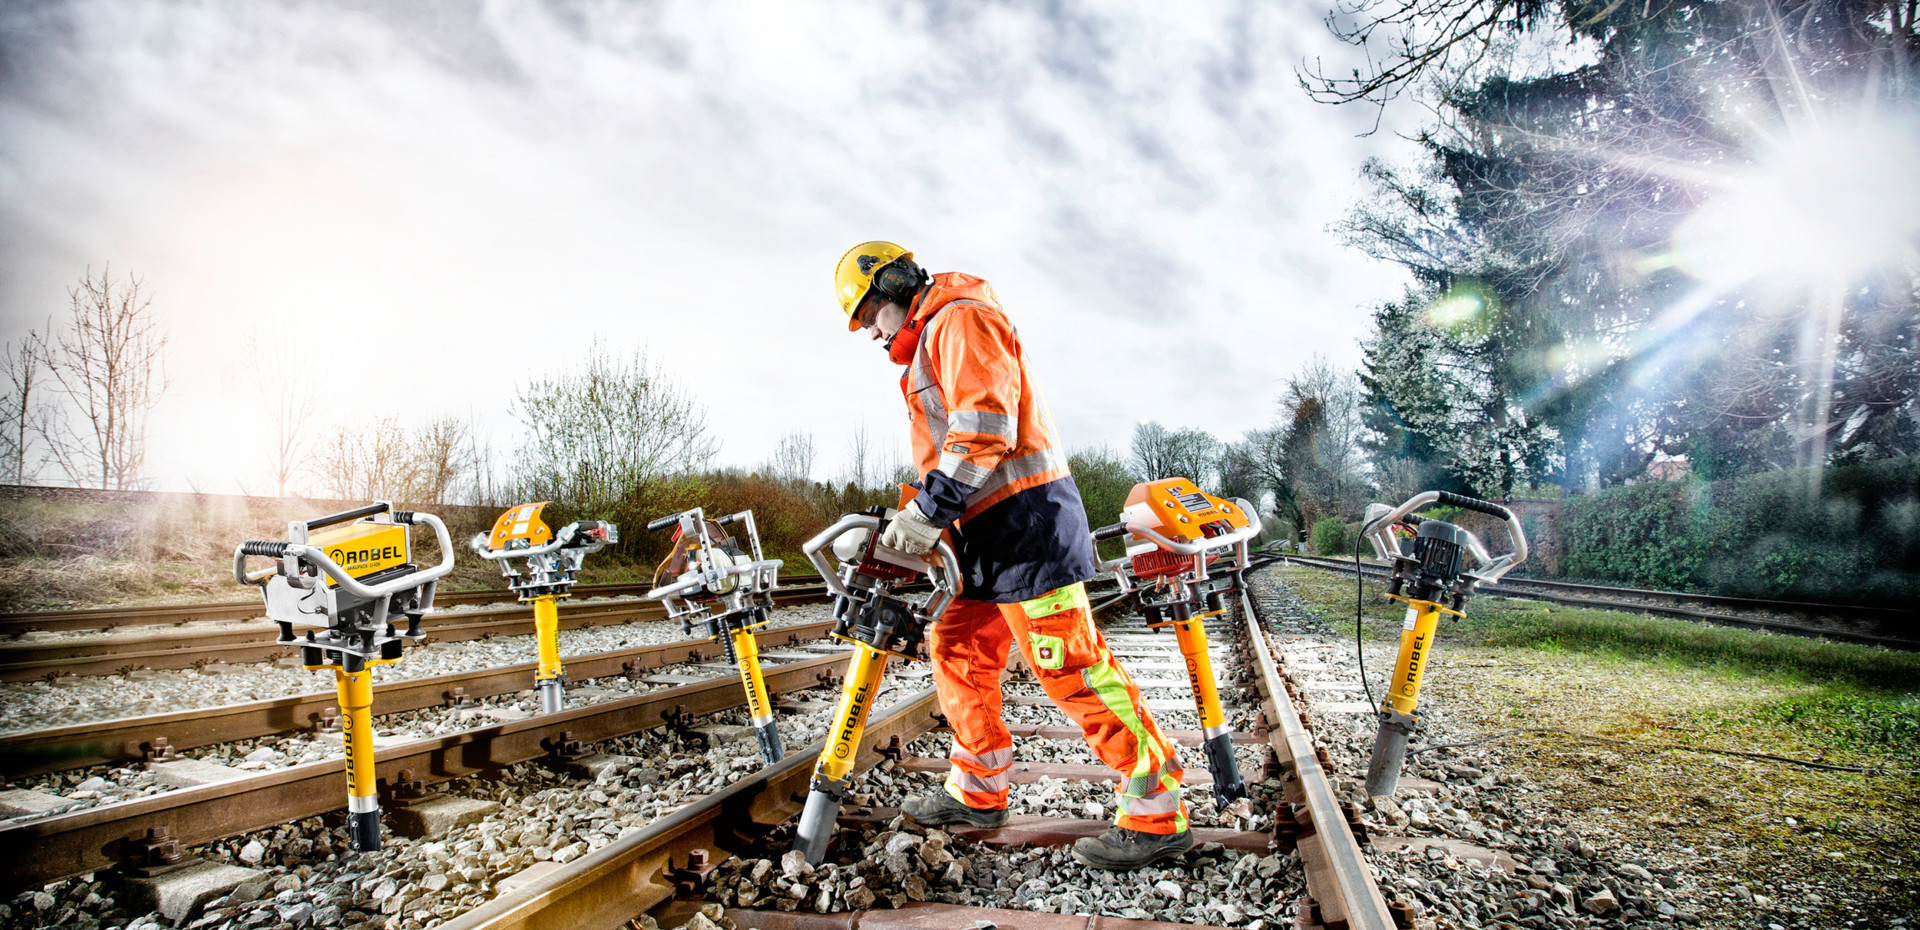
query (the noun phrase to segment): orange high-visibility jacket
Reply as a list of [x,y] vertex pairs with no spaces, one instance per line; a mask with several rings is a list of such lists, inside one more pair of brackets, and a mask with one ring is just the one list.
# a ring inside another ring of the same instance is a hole
[[963,572],[964,597],[1002,603],[1021,601],[1093,576],[1097,570],[1086,515],[1049,413],[1030,377],[1017,334],[986,280],[959,273],[940,274],[914,298],[906,324],[890,346],[892,360],[909,366],[900,383],[909,411],[921,494],[913,502],[937,525],[949,526]]

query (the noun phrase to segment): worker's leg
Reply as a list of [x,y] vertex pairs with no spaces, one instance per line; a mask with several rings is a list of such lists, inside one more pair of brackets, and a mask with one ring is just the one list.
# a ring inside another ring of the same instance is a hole
[[1118,789],[1117,826],[1145,833],[1167,835],[1187,831],[1187,820],[1180,789],[1183,772],[1172,744],[1164,738],[1152,720],[1138,688],[1110,652],[1102,634],[1095,628],[1083,584],[1076,583],[1022,603],[999,605],[1026,658],[1047,694],[1082,730],[1094,753],[1123,776]]
[[934,680],[942,710],[955,733],[946,792],[966,806],[977,809],[1005,809],[1009,784],[1006,773],[1013,760],[1011,735],[1001,717],[1003,692],[1001,678],[1008,660],[1011,633],[997,604],[961,599],[955,600],[929,634]]

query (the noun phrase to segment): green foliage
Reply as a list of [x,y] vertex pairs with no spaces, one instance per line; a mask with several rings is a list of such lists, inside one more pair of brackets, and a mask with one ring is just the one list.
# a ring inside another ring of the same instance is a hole
[[1314,555],[1329,556],[1351,555],[1353,537],[1347,524],[1337,517],[1327,516],[1315,522],[1310,533],[1310,550]]
[[1691,589],[1732,595],[1861,603],[1909,603],[1920,594],[1920,457],[1905,457],[1823,470],[1793,469],[1716,482],[1655,482],[1612,489],[1568,501],[1560,526],[1566,574],[1653,587]]
[[[1105,447],[1075,451],[1069,455],[1069,467],[1080,494],[1090,528],[1097,528],[1117,522],[1129,494],[1136,482],[1127,465],[1116,453]],[[1099,543],[1098,547],[1103,558],[1116,558],[1124,547],[1124,541],[1112,540]]]
[[1756,716],[1769,721],[1792,726],[1812,740],[1828,741],[1849,749],[1920,761],[1920,697],[1909,695],[1897,699],[1864,695],[1830,689],[1817,696],[1798,697],[1763,707]]

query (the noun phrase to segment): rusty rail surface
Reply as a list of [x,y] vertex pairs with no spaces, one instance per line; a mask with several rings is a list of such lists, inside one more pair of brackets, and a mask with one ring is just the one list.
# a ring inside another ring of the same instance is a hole
[[[241,601],[138,607],[118,607],[12,612],[0,613],[0,634],[17,636],[26,632],[104,630],[125,626],[245,621],[261,616],[261,605],[258,596]],[[437,606],[464,606],[477,604],[510,603],[516,599],[509,590],[488,589],[468,591],[440,591],[434,599]],[[642,583],[575,586],[573,596],[580,598],[638,596],[646,593],[650,585]]]
[[[704,870],[749,846],[774,826],[800,813],[813,762],[825,745],[818,742],[775,765],[575,862],[567,864],[442,925],[449,930],[567,930],[624,927],[635,916],[673,899],[680,890],[698,885]],[[1376,884],[1297,709],[1292,704],[1249,597],[1242,591],[1243,634],[1258,673],[1270,744],[1281,764],[1287,797],[1300,830],[1295,837],[1310,897],[1317,906],[1317,926],[1335,930],[1394,930],[1396,924]],[[934,727],[935,694],[926,690],[869,725],[858,765],[874,765],[887,747],[906,743]],[[951,913],[936,910],[922,915],[935,923],[900,922],[911,926],[941,926]],[[1057,915],[1034,915],[1036,925],[1064,927]],[[1087,920],[1086,927],[1136,926],[1135,922]],[[795,922],[794,930],[829,924]],[[1098,606],[1104,608],[1122,600],[1117,597]],[[838,914],[850,922],[861,915]]]
[[[69,675],[106,675],[141,669],[180,669],[216,663],[258,662],[292,654],[289,647],[277,646],[278,627],[261,617],[238,629],[179,629],[144,635],[112,635],[39,642],[0,643],[0,681],[25,681]],[[533,633],[532,606],[513,604],[499,607],[445,614],[430,614],[424,624],[428,642],[454,642]],[[567,630],[666,618],[665,609],[655,602],[638,601],[583,603],[562,601],[559,629]],[[783,588],[775,594],[776,605],[818,602],[827,598],[823,584]]]
[[[633,833],[441,925],[446,930],[573,930],[622,927],[633,917],[676,896],[678,881],[697,880],[696,870],[675,863],[715,863],[750,844],[773,827],[797,815],[802,808],[815,761],[826,746],[823,740]],[[873,766],[896,737],[903,744],[936,727],[938,702],[934,690],[925,689],[892,706],[869,722],[856,765]]]
[[1243,590],[1240,596],[1246,646],[1258,673],[1256,685],[1263,697],[1262,711],[1268,723],[1268,741],[1281,765],[1286,795],[1298,826],[1296,847],[1304,868],[1308,892],[1320,909],[1319,922],[1330,930],[1394,930],[1396,924],[1361,851],[1360,844],[1333,789],[1330,774],[1320,760],[1312,737],[1286,688],[1286,681],[1247,593]]
[[[0,736],[0,778],[10,779],[95,765],[138,761],[162,743],[179,751],[217,743],[289,733],[315,727],[326,710],[337,707],[337,693],[331,689],[298,695],[162,714],[90,722]],[[531,685],[535,662],[377,684],[374,708],[377,714],[397,713],[522,690]],[[638,672],[672,664],[702,661],[723,655],[721,647],[707,640],[690,640],[566,658],[568,677],[574,682]],[[764,629],[755,635],[762,648],[794,645],[823,636],[832,624],[821,622]]]
[[[339,759],[330,759],[263,774],[117,803],[0,828],[0,894],[7,895],[45,883],[110,867],[133,857],[149,829],[164,828],[183,845],[196,845],[342,809],[346,800]],[[670,714],[709,714],[744,704],[744,695],[737,677],[726,677],[384,748],[376,752],[376,770],[383,786],[418,780],[429,785],[545,756],[567,741],[598,742],[664,725]],[[801,690],[823,684],[821,675],[839,675],[851,652],[766,669],[767,686],[774,692]],[[803,755],[787,759],[803,766],[801,788],[813,758]]]

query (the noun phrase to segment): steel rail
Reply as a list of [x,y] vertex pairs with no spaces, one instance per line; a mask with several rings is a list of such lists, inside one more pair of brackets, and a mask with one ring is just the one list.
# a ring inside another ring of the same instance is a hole
[[1269,645],[1247,590],[1240,591],[1244,636],[1258,676],[1256,685],[1263,694],[1263,710],[1268,722],[1268,741],[1281,765],[1288,800],[1299,805],[1292,811],[1299,826],[1296,842],[1310,896],[1319,904],[1322,924],[1330,930],[1395,930],[1395,923],[1333,789],[1329,772],[1320,764],[1312,733],[1307,729],[1286,688],[1284,677]]
[[[238,663],[265,661],[289,654],[288,647],[276,645],[277,627],[262,618],[242,628],[218,631],[185,629],[140,636],[63,639],[58,641],[0,644],[0,681],[25,681],[69,675],[106,675],[141,669],[176,669],[202,666],[213,662]],[[533,633],[532,606],[514,604],[481,610],[429,615],[426,642],[451,642]],[[564,630],[666,618],[666,610],[655,602],[626,601],[622,602],[563,603],[559,629]],[[774,595],[777,604],[813,603],[826,598],[824,585],[784,587]]]
[[[160,714],[96,721],[0,736],[0,778],[11,779],[89,766],[142,760],[162,737],[175,750],[294,732],[315,727],[325,711],[338,705],[338,696],[332,689],[291,696]],[[375,688],[375,710],[378,715],[399,713],[522,690],[530,686],[537,662],[380,683]],[[566,658],[569,679],[578,682],[720,656],[722,648],[708,640],[689,640]],[[755,634],[763,648],[821,638],[832,624],[819,622],[764,629]]]
[[[676,859],[690,860],[704,849],[707,863],[718,863],[801,811],[816,759],[826,746],[822,739],[786,758],[601,849],[440,925],[447,930],[576,930],[580,928],[619,928],[637,915],[676,896],[679,882],[698,882],[697,872],[675,866]],[[896,737],[903,744],[936,727],[937,695],[927,688],[890,707],[868,723],[856,766],[873,766]]]
[[[1920,641],[1873,635],[1692,609],[1601,598],[1565,596],[1546,592],[1522,590],[1509,585],[1547,586],[1555,583],[1508,577],[1497,586],[1480,589],[1479,594],[1540,601],[1571,606],[1639,613],[1705,621],[1749,629],[1771,631],[1812,638],[1820,638],[1905,651],[1920,651]],[[1347,561],[1291,556],[1287,560],[1311,568],[1352,575],[1355,566]],[[1708,595],[1687,595],[1635,589],[1613,589],[1651,597],[1704,598]],[[1385,566],[1363,563],[1362,568],[1366,574],[1383,578],[1391,573]],[[1910,620],[1915,618],[1915,613],[1894,611]],[[1749,602],[1786,605],[1790,602]],[[1802,605],[1814,608],[1825,605]],[[1591,588],[1599,586],[1573,586]]]
[[[256,598],[243,601],[201,603],[139,607],[116,607],[14,612],[0,613],[0,634],[16,636],[27,632],[105,630],[128,626],[247,621],[263,616],[260,601]],[[497,589],[436,592],[436,606],[458,606],[514,602],[511,592]],[[650,589],[646,582],[575,586],[572,594],[578,598],[638,596]]]
[[[165,828],[183,845],[192,846],[339,810],[345,801],[339,760],[330,759],[267,773],[0,827],[0,894],[6,895],[57,880],[106,868],[131,858],[149,829]],[[393,746],[376,751],[376,769],[383,786],[416,781],[429,785],[543,757],[566,742],[594,743],[661,726],[671,714],[710,714],[745,703],[738,679],[731,676]],[[820,686],[822,674],[837,675],[849,657],[843,654],[768,668],[765,676],[771,691],[791,691]],[[809,763],[811,756],[789,757]]]
[[[711,866],[748,848],[755,839],[800,812],[814,760],[824,748],[823,741],[573,863],[569,863],[442,925],[446,930],[563,930],[623,927],[637,915],[666,902],[703,878],[696,861]],[[1269,726],[1268,739],[1286,774],[1288,796],[1301,806],[1292,813],[1301,826],[1296,845],[1304,863],[1309,892],[1319,903],[1322,925],[1333,930],[1392,930],[1396,926],[1314,751],[1313,740],[1290,701],[1246,592],[1240,598],[1249,651],[1257,657]],[[857,765],[872,766],[897,735],[901,745],[934,728],[937,697],[925,690],[869,725]],[[1125,599],[1118,596],[1097,606],[1102,610]]]

